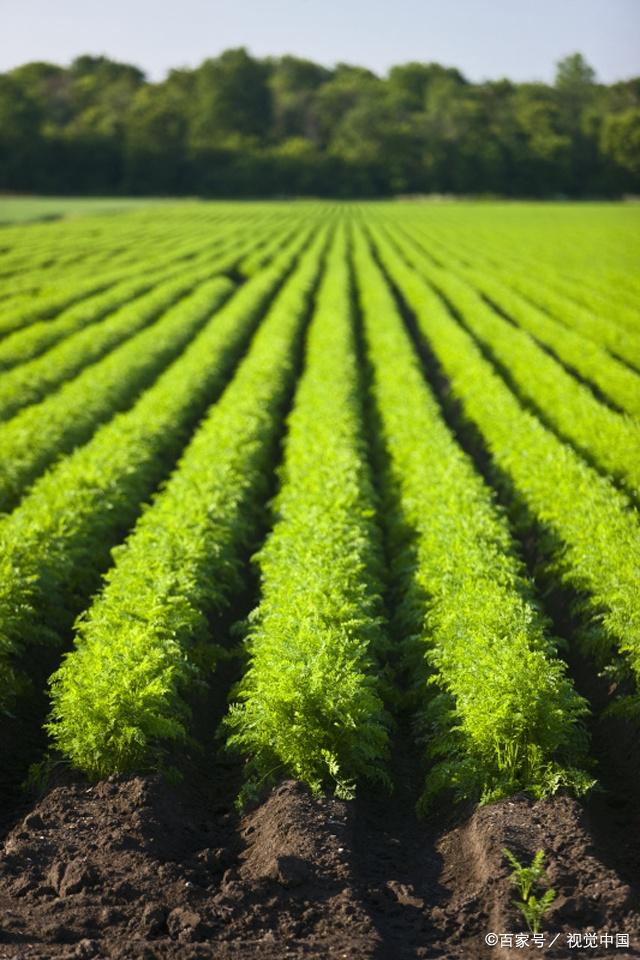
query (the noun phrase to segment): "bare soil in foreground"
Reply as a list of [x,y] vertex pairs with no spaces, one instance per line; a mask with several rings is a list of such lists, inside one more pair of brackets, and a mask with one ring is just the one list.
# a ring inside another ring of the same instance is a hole
[[[583,804],[563,794],[537,803],[522,795],[488,807],[438,813],[438,820],[417,820],[413,810],[413,784],[401,784],[391,797],[373,792],[354,803],[314,798],[299,782],[287,781],[273,789],[261,804],[241,817],[233,806],[238,771],[221,761],[213,776],[196,776],[175,787],[158,777],[112,778],[94,785],[64,772],[38,801],[6,816],[0,850],[0,959],[47,960],[109,958],[116,960],[218,960],[326,957],[386,960],[433,957],[454,960],[523,957],[640,957],[640,811],[634,797],[602,792]],[[485,935],[524,932],[527,927],[514,906],[503,845],[529,861],[538,847],[546,851],[551,881],[558,895],[545,923],[545,947],[486,946]],[[596,947],[569,948],[566,934],[596,932]],[[605,934],[629,933],[629,949],[599,942]]]

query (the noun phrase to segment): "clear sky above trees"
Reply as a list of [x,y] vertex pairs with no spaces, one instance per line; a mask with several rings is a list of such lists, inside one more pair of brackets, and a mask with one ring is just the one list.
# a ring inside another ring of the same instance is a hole
[[329,66],[340,61],[359,63],[382,74],[392,65],[413,60],[441,63],[457,67],[472,81],[506,76],[514,80],[552,80],[555,62],[575,50],[581,50],[602,83],[608,83],[640,74],[640,0],[393,0],[181,0],[110,0],[109,4],[98,0],[0,0],[3,39],[0,45],[0,72],[34,59],[65,63],[84,53],[100,54],[139,65],[154,81],[162,78],[170,67],[193,66],[229,47],[246,46],[256,57],[293,53]]

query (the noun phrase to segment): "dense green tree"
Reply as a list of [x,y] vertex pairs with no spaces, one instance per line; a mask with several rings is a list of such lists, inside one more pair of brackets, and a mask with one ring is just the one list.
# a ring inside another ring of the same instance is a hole
[[384,95],[384,82],[372,72],[364,68],[343,64],[338,64],[332,77],[318,89],[315,99],[316,114],[318,120],[320,143],[324,146],[330,148],[335,145],[334,140],[340,138],[339,128],[348,112],[365,101],[375,99]]
[[603,122],[601,145],[604,154],[618,166],[636,178],[640,179],[640,107],[631,107],[625,111],[607,116]]
[[419,112],[424,109],[427,101],[427,95],[431,88],[440,81],[450,81],[453,86],[462,86],[467,82],[463,76],[457,69],[445,67],[436,63],[425,63],[411,62],[406,64],[392,67],[389,73],[388,86],[392,97],[398,104],[413,112]]
[[194,94],[191,117],[191,141],[195,144],[207,146],[218,146],[225,143],[243,146],[253,141],[260,142],[266,138],[272,122],[272,96],[268,81],[269,70],[267,65],[251,57],[243,47],[226,51],[218,58],[206,60],[196,71]]
[[5,184],[16,189],[28,189],[35,178],[41,142],[42,112],[37,100],[21,85],[19,79],[9,75],[0,75],[0,185]]
[[57,131],[71,121],[77,111],[77,101],[75,95],[73,78],[70,72],[59,66],[45,62],[33,62],[14,69],[10,75],[16,80],[21,88],[38,106],[45,129],[51,132]]
[[598,119],[600,111],[597,105],[599,93],[595,72],[580,53],[575,53],[557,62],[554,87],[558,109],[559,125],[562,131],[570,140],[568,151],[568,169],[566,175],[566,191],[573,195],[580,192],[580,188],[593,189],[599,173],[598,150]]
[[161,84],[144,86],[139,89],[132,101],[126,122],[125,135],[125,186],[128,191],[137,192],[142,189],[159,194],[181,192],[186,188],[186,145],[188,128],[187,103],[179,84],[172,78]]
[[291,56],[285,56],[278,59],[267,60],[270,70],[269,82],[272,94],[273,123],[271,133],[273,138],[278,142],[285,141],[290,138],[305,138],[315,143],[319,143],[319,126],[316,108],[316,91],[331,78],[331,72],[311,61]]
[[104,57],[82,56],[73,61],[69,71],[73,82],[73,92],[77,112],[66,129],[74,136],[96,135],[121,138],[124,134],[127,116],[137,92],[145,83],[144,74],[138,68],[128,64],[121,64]]
[[640,77],[605,87],[579,52],[560,60],[553,84],[500,81],[471,84],[458,69],[437,64],[413,62],[393,67],[385,78],[361,67],[342,63],[331,69],[295,56],[258,59],[241,47],[206,60],[198,68],[173,70],[160,83],[150,83],[138,67],[101,56],[80,56],[68,67],[42,62],[28,63],[0,77],[0,189],[57,192],[116,192],[249,196],[298,194],[328,196],[372,196],[405,193],[499,194],[510,196],[612,196],[640,191]]
[[596,77],[595,71],[589,65],[580,53],[574,53],[558,62],[556,66],[555,85],[556,90],[560,93],[563,101],[567,106],[571,105],[575,113],[580,113],[592,98],[595,89]]

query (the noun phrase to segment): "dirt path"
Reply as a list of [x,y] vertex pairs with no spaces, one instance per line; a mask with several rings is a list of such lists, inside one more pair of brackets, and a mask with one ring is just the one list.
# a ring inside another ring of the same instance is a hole
[[[78,778],[55,784],[6,834],[0,858],[0,959],[5,960],[75,958],[226,960],[233,958],[340,957],[374,960],[497,958],[517,956],[574,957],[580,953],[565,946],[568,932],[629,933],[631,949],[604,947],[585,951],[590,957],[640,957],[640,888],[609,864],[620,861],[594,839],[591,811],[564,795],[537,804],[522,796],[463,815],[439,828],[436,821],[418,821],[412,811],[410,781],[392,797],[374,793],[353,803],[314,799],[302,785],[291,780],[277,787],[259,807],[240,818],[231,801],[235,773],[221,764],[212,779],[189,780],[190,786],[169,786],[157,777],[108,780],[92,786]],[[499,850],[505,845],[528,859],[539,846],[547,850],[550,876],[559,896],[545,926],[560,938],[550,950],[485,947],[486,933],[523,932],[524,925],[511,905],[507,871]]]

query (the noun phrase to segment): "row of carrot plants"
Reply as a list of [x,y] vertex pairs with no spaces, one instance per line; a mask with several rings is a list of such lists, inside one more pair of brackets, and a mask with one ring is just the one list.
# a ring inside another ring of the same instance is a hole
[[[78,278],[74,273],[62,276],[58,273],[55,287],[42,296],[25,295],[20,306],[12,302],[0,308],[0,336],[7,337],[0,345],[0,363],[5,352],[15,345],[16,362],[23,362],[63,336],[99,317],[101,302],[99,295],[108,299],[111,285],[142,281],[145,276],[153,277],[163,271],[167,272],[188,267],[194,258],[225,254],[228,246],[237,247],[264,233],[257,224],[256,229],[250,233],[238,230],[230,230],[215,232],[190,233],[184,240],[176,242],[176,238],[167,238],[160,244],[143,243],[129,253],[122,265],[112,260],[101,270],[93,270],[90,276]],[[32,348],[29,338],[42,338],[43,346],[38,350],[39,340]]]
[[173,252],[152,256],[148,255],[138,266],[129,265],[124,279],[118,279],[116,273],[110,276],[116,281],[103,291],[81,299],[52,318],[36,321],[15,331],[0,342],[0,369],[5,369],[30,360],[65,338],[100,320],[129,300],[160,282],[175,278],[201,264],[211,265],[212,272],[234,262],[233,257],[245,255],[247,249],[253,249],[263,234],[257,229],[252,235],[231,233],[216,237],[213,243],[184,248],[174,245]]
[[158,273],[142,271],[137,277],[110,285],[107,289],[83,299],[63,311],[53,319],[35,322],[14,332],[0,342],[0,370],[7,370],[18,365],[26,363],[35,358],[59,342],[88,326],[99,321],[120,307],[149,290],[164,276]]
[[191,271],[182,269],[177,277],[158,284],[137,297],[125,299],[121,290],[114,298],[116,308],[106,316],[57,344],[48,351],[4,373],[0,382],[0,420],[7,420],[27,405],[38,401],[141,328],[152,322],[179,298],[190,291],[206,271],[201,267]]
[[217,277],[205,282],[169,309],[154,323],[131,337],[104,357],[37,403],[25,407],[9,420],[0,424],[0,446],[4,455],[0,462],[0,512],[12,509],[27,486],[58,457],[89,439],[97,427],[131,404],[139,393],[173,360],[234,290],[234,284],[227,278]]
[[32,224],[9,227],[3,227],[1,236],[4,247],[0,259],[0,287],[15,282],[20,289],[26,273],[54,272],[74,263],[79,267],[84,261],[91,262],[94,256],[110,250],[118,250],[121,242],[126,243],[140,236],[141,226],[130,218],[118,218],[117,221],[103,221],[99,228],[95,220],[87,220],[83,223],[75,222],[73,232],[69,230],[71,223],[51,225],[44,231],[42,225]]
[[626,330],[637,338],[638,332],[638,321],[637,300],[635,306],[630,303],[631,295],[626,295],[612,282],[605,281],[591,286],[577,278],[566,278],[562,275],[553,275],[549,269],[549,284],[558,289],[559,293],[576,302],[582,307],[600,316],[606,317],[610,322]]
[[[593,269],[593,260],[588,261],[587,269],[568,266],[563,254],[568,252],[565,248],[553,246],[554,263],[548,263],[550,245],[546,239],[541,249],[529,244],[519,253],[510,247],[508,237],[496,236],[494,231],[488,231],[480,237],[475,237],[474,259],[479,254],[480,264],[489,266],[496,263],[508,268],[510,264],[560,293],[613,323],[637,333],[637,299],[621,284],[619,275],[611,275],[608,271],[595,273]],[[578,238],[574,236],[573,241],[574,250]]]
[[317,298],[306,348],[306,360],[289,419],[279,492],[273,504],[274,527],[257,555],[262,599],[248,620],[248,667],[236,690],[225,724],[229,745],[248,757],[246,793],[284,772],[305,781],[314,791],[330,785],[340,796],[351,796],[357,779],[386,781],[383,761],[388,749],[388,719],[382,699],[383,679],[380,662],[383,645],[382,614],[382,546],[376,518],[376,502],[363,428],[363,412],[355,341],[345,234],[342,226],[329,253],[326,270]]
[[[622,328],[626,328],[637,336],[637,311],[629,301],[629,295],[612,279],[581,275],[577,276],[566,272],[562,263],[555,266],[540,264],[535,258],[531,260],[525,256],[518,258],[517,268],[539,278],[556,292],[591,312]],[[498,255],[504,265],[508,263],[494,247],[489,247],[483,252]]]
[[169,481],[142,516],[125,544],[113,552],[115,561],[106,578],[106,586],[79,621],[75,648],[52,678],[52,712],[49,729],[56,747],[75,765],[93,777],[163,765],[170,746],[188,739],[189,698],[215,665],[218,650],[210,629],[210,616],[221,612],[243,587],[243,562],[257,536],[288,396],[292,388],[309,302],[320,268],[325,237],[318,236],[272,304],[236,374],[191,440]]
[[223,213],[216,204],[170,211],[166,208],[150,210],[145,214],[131,212],[108,220],[104,218],[88,218],[76,222],[76,231],[65,233],[65,225],[60,224],[30,250],[27,238],[33,234],[34,226],[23,228],[22,240],[13,253],[9,251],[0,255],[0,289],[29,289],[46,288],[47,283],[61,274],[74,273],[78,276],[86,275],[100,265],[140,258],[144,249],[152,256],[154,250],[169,249],[172,241],[183,245],[235,229],[251,233],[254,227],[276,229],[288,223],[301,223],[301,216],[291,209],[272,207],[252,210],[238,208]]
[[614,355],[630,365],[636,370],[640,370],[640,336],[624,327],[612,322],[609,316],[599,314],[579,304],[563,293],[531,276],[531,272],[524,266],[516,268],[512,265],[506,266],[499,254],[493,266],[496,273],[530,301],[545,310],[568,326],[606,348]]
[[477,265],[470,266],[466,258],[466,248],[459,243],[454,247],[435,243],[430,238],[421,245],[446,268],[467,280],[498,310],[553,352],[565,366],[596,387],[598,392],[621,411],[640,419],[640,375],[618,360],[597,343],[558,321],[523,297],[509,286],[505,276],[500,278],[487,269],[479,269]]
[[422,234],[429,244],[441,242],[465,252],[471,264],[488,273],[506,276],[512,273],[529,284],[530,301],[547,310],[569,325],[574,311],[580,329],[598,340],[607,327],[610,346],[624,339],[625,332],[637,340],[637,298],[626,289],[632,272],[620,273],[622,258],[629,252],[620,238],[613,250],[609,250],[610,261],[617,264],[618,271],[607,271],[607,253],[603,235],[599,234],[598,248],[591,253],[592,245],[585,234],[584,223],[577,225],[563,244],[558,231],[548,223],[543,231],[529,228],[508,231],[476,225],[473,231],[447,228],[421,217],[399,219],[390,217],[389,221],[401,223],[413,233]]
[[[550,218],[541,226],[526,218],[518,218],[509,229],[498,229],[494,219],[490,224],[486,218],[481,227],[477,222],[472,231],[444,229],[423,217],[413,218],[412,227],[428,232],[430,239],[436,238],[449,243],[473,244],[473,260],[492,269],[497,265],[516,268],[613,322],[625,326],[629,318],[628,309],[637,310],[637,288],[634,296],[633,251],[624,234],[616,226],[616,236],[607,242],[607,231],[593,221],[590,229],[583,215],[572,223],[565,221],[563,230],[562,217]],[[623,308],[619,315],[617,307]]]
[[152,250],[167,239],[137,217],[121,217],[106,223],[99,231],[95,220],[85,222],[81,232],[77,231],[72,235],[65,235],[64,231],[55,231],[47,242],[29,245],[24,240],[12,254],[0,257],[0,286],[10,281],[11,289],[36,290],[62,273],[87,274],[106,262],[118,261],[128,251],[130,256],[137,257],[141,248]]
[[246,283],[191,342],[187,348],[131,408],[100,428],[87,444],[77,449],[39,479],[14,511],[0,520],[0,709],[6,708],[18,691],[15,661],[25,646],[47,641],[58,643],[97,585],[97,578],[108,563],[109,549],[125,534],[138,515],[141,505],[171,468],[190,431],[209,404],[215,400],[253,332],[265,308],[285,278],[309,235],[302,232],[264,271]]
[[425,805],[442,788],[453,789],[460,796],[495,800],[525,788],[539,797],[563,784],[582,790],[591,782],[579,768],[585,757],[586,740],[581,720],[587,708],[566,677],[515,551],[507,524],[487,487],[445,425],[386,281],[360,233],[355,239],[355,265],[378,429],[377,441],[391,568],[395,573],[396,629],[413,682],[413,692],[420,728],[432,760],[423,797]]
[[509,379],[525,402],[533,404],[540,417],[562,436],[584,453],[598,468],[622,481],[632,494],[640,496],[640,424],[631,418],[623,416],[598,400],[590,389],[573,377],[525,331],[511,324],[496,311],[464,280],[448,269],[438,266],[411,240],[402,243],[404,255],[425,279],[443,295],[473,335],[491,355],[492,360],[508,373]]
[[116,217],[90,217],[43,226],[34,224],[2,229],[2,241],[11,245],[0,258],[0,287],[10,278],[10,282],[19,281],[30,271],[48,271],[53,275],[69,266],[81,269],[90,266],[94,259],[108,258],[113,254],[127,250],[135,256],[137,246],[162,242],[168,235],[177,236],[187,232],[206,230],[211,233],[225,220],[208,208],[172,210],[165,207],[161,210],[131,211]]
[[462,408],[464,418],[476,426],[498,472],[498,479],[514,503],[521,508],[521,522],[528,528],[533,520],[543,533],[539,544],[545,555],[547,569],[573,596],[573,610],[582,626],[576,635],[603,664],[611,660],[617,651],[636,677],[640,679],[640,596],[637,587],[640,576],[640,522],[627,497],[587,465],[571,447],[557,438],[532,413],[526,411],[466,331],[454,319],[439,296],[404,260],[405,244],[400,239],[394,247],[379,231],[375,231],[375,245],[383,265],[414,313],[418,324]]
[[7,419],[24,407],[40,400],[57,387],[74,376],[154,320],[180,297],[184,295],[203,279],[232,268],[246,252],[263,241],[261,237],[247,237],[237,249],[231,246],[217,258],[201,257],[189,265],[176,266],[164,273],[169,277],[141,296],[128,302],[113,313],[68,337],[41,356],[19,366],[4,375],[0,384],[0,420]]
[[118,250],[116,237],[114,237],[111,255],[106,262],[91,260],[83,267],[82,248],[78,248],[76,262],[65,269],[55,263],[40,269],[24,268],[17,278],[5,282],[12,295],[9,301],[0,303],[0,336],[6,336],[39,320],[47,320],[86,297],[106,289],[109,285],[131,278],[143,271],[146,264],[155,260],[160,263],[168,261],[182,249],[187,254],[195,248],[193,244],[170,244],[168,240],[157,243],[141,236],[126,255]]

